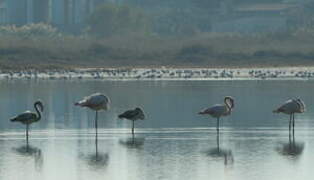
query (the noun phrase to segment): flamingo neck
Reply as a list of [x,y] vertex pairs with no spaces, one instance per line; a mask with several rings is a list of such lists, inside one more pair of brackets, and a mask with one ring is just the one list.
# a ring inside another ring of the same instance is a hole
[[299,113],[300,112],[304,112],[304,106],[302,102],[298,99],[293,99],[293,100],[296,104],[298,108]]
[[229,113],[232,109],[232,104],[231,106],[230,101],[227,100],[229,99],[225,99],[224,102],[228,110]]
[[34,107],[37,113],[37,116],[36,121],[39,121],[41,118],[41,113],[38,108],[38,104],[36,103],[35,102]]

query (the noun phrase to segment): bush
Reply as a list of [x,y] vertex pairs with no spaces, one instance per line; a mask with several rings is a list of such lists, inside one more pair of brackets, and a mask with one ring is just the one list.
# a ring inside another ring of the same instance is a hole
[[47,24],[40,23],[38,24],[30,24],[18,27],[14,25],[2,26],[0,26],[0,36],[9,36],[21,38],[30,38],[39,37],[54,38],[60,36],[60,34],[57,29]]

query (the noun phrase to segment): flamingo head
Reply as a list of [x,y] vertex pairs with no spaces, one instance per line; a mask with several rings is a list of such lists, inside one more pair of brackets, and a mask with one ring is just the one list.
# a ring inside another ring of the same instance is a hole
[[230,96],[226,96],[224,99],[225,104],[226,104],[232,109],[233,109],[235,105],[234,104],[234,98]]
[[44,106],[41,100],[37,100],[34,104],[35,107],[39,107],[39,109],[42,113],[44,109]]
[[137,107],[134,109],[140,113],[140,118],[138,119],[144,120],[145,119],[145,115],[142,109],[138,107]]

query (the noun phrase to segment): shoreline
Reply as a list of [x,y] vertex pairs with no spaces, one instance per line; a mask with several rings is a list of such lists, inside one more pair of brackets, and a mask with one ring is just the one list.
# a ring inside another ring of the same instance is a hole
[[72,80],[79,79],[86,80],[90,79],[111,80],[277,80],[305,80],[314,79],[314,66],[310,66],[308,67],[276,67],[236,68],[199,68],[195,67],[187,68],[174,68],[170,67],[150,68],[131,68],[127,67],[115,68],[78,68],[71,70],[48,70],[38,71],[34,70],[16,71],[0,72],[0,80],[9,79],[40,79],[47,80],[62,79],[67,80],[74,79]]

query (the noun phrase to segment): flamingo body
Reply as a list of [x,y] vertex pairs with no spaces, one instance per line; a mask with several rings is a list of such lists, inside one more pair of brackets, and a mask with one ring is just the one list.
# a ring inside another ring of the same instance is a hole
[[215,118],[219,118],[218,117],[230,115],[231,111],[225,106],[227,105],[217,104],[200,112],[198,113],[201,114],[206,115],[206,114],[211,116]]
[[84,98],[80,101],[74,104],[77,106],[86,107],[87,107],[93,110],[98,111],[103,110],[107,110],[109,109],[110,99],[106,96],[102,94],[98,93],[94,93],[96,94],[93,94]]
[[291,128],[291,124],[292,122],[292,126],[293,136],[294,138],[294,133],[295,121],[294,114],[297,113],[303,113],[306,111],[306,107],[304,102],[300,99],[289,99],[284,103],[274,110],[273,109],[273,113],[282,113],[290,115],[289,124],[289,138],[290,136]]
[[10,119],[12,123],[13,122],[21,122],[21,123],[26,125],[27,124],[31,124],[35,122],[39,121],[37,117],[37,114],[33,112],[29,111],[27,111],[23,113],[18,115],[17,116]]
[[204,115],[209,115],[215,118],[218,118],[222,116],[226,116],[231,114],[232,110],[234,107],[234,99],[232,97],[228,96],[227,95],[224,99],[224,103],[226,104],[219,104],[213,105],[213,106],[203,110],[199,112],[199,114]]
[[143,120],[145,119],[145,115],[142,109],[137,107],[137,108],[133,109],[135,110],[130,110],[126,111],[118,116],[118,118],[123,119],[131,120],[132,122],[132,134],[134,137],[134,122],[137,120]]
[[134,110],[130,110],[126,111],[118,116],[121,119],[126,119],[134,121],[137,120],[144,120],[145,118],[145,116],[143,110],[140,108],[135,108]]
[[16,116],[10,119],[12,123],[13,122],[21,122],[22,124],[29,125],[40,120],[41,118],[41,113],[39,112],[43,112],[43,105],[41,101],[39,100],[34,103],[34,107],[37,113],[31,112],[32,111],[27,111]]
[[209,108],[203,110],[198,113],[198,114],[205,115],[209,115],[215,118],[217,118],[217,128],[216,126],[217,132],[217,138],[219,135],[219,120],[221,116],[226,116],[231,114],[232,110],[234,107],[234,99],[232,97],[228,96],[227,95],[224,99],[224,105],[220,104],[217,104]]
[[288,100],[272,112],[276,113],[280,113],[289,114],[289,115],[295,113],[301,113],[305,112],[306,108],[306,107],[303,101],[299,99],[290,99]]
[[28,145],[28,137],[29,125],[35,122],[36,122],[40,121],[41,117],[41,112],[43,112],[43,105],[41,101],[39,100],[34,103],[34,107],[36,111],[36,113],[28,111],[25,112],[14,117],[10,119],[12,123],[13,122],[19,122],[25,125],[26,125],[26,137],[27,147]]

